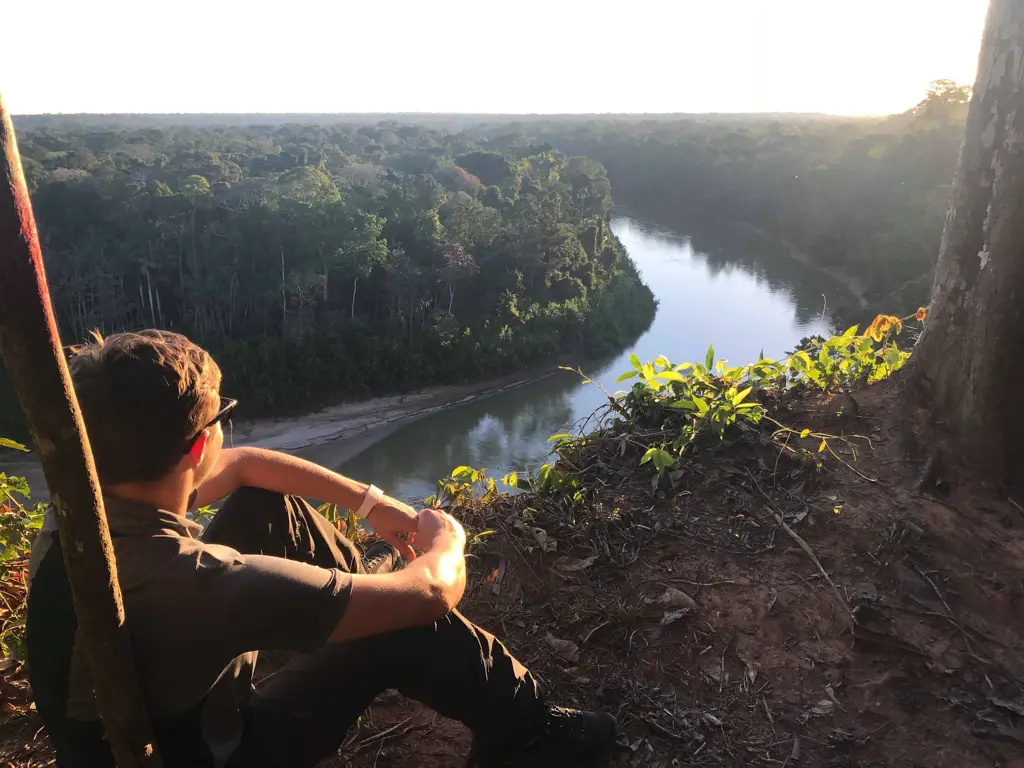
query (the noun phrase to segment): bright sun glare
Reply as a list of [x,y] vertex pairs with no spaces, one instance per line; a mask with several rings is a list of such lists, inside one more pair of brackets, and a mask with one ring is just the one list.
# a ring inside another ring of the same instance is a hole
[[653,0],[639,0],[626,4],[572,0],[523,0],[517,3],[464,0],[370,2],[297,0],[284,4],[260,5],[221,0],[184,0],[180,3],[54,0],[48,4],[12,2],[4,13],[6,27],[22,32],[8,37],[0,88],[14,113],[67,112],[460,112],[521,113],[784,111],[874,114],[902,111],[919,99],[930,80],[944,78],[972,84],[987,0]]

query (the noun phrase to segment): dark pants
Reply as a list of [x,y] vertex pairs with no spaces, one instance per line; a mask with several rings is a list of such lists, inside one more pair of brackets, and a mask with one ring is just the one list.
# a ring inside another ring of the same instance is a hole
[[[350,728],[378,694],[391,687],[447,716],[463,722],[479,737],[493,743],[519,744],[541,726],[545,710],[536,680],[496,638],[453,611],[437,623],[329,645],[319,651],[300,657],[257,685],[249,710],[239,765],[244,767],[312,766],[320,759],[336,752]],[[358,549],[303,499],[245,487],[231,496],[209,524],[203,541],[229,546],[244,553],[272,555],[355,573],[362,569]]]

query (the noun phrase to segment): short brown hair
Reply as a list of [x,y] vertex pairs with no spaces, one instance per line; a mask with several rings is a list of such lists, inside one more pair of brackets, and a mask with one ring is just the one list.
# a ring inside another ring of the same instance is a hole
[[155,481],[166,475],[181,458],[188,443],[218,412],[221,371],[208,352],[180,334],[157,330],[145,330],[140,332],[120,333],[104,338],[95,332],[95,343],[74,348],[69,363],[76,394],[83,414],[101,484]]

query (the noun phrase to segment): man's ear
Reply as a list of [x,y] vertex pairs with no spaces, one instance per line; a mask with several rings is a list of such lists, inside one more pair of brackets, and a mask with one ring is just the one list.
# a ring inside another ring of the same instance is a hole
[[193,443],[189,453],[190,458],[194,466],[199,466],[203,458],[209,434],[208,429],[200,433]]

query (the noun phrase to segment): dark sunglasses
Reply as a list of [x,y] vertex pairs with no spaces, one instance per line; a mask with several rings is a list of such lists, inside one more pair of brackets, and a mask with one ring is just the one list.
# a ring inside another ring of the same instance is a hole
[[221,397],[221,408],[208,423],[203,426],[196,435],[187,440],[184,453],[189,453],[199,436],[203,431],[216,425],[216,424],[224,422],[230,425],[232,413],[238,405],[238,400],[230,398]]

